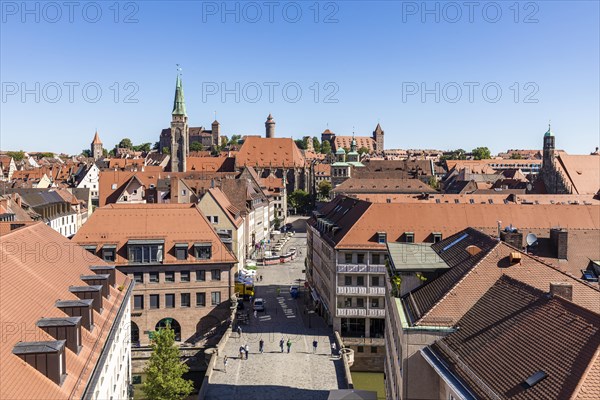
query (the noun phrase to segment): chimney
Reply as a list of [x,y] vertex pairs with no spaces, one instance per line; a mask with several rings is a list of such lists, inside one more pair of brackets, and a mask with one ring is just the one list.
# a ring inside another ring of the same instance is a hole
[[[65,340],[59,340],[55,341],[23,342],[17,343],[13,348],[13,353],[58,385],[61,385],[66,376],[66,371]],[[27,384],[25,381],[23,384]]]
[[558,296],[570,301],[572,301],[573,293],[573,288],[572,284],[564,282],[560,282],[554,283],[550,282],[550,294],[554,296]]
[[523,233],[515,229],[514,230],[509,228],[508,230],[504,230],[500,232],[500,239],[510,245],[518,249],[521,249],[523,244]]
[[39,319],[36,325],[54,338],[58,340],[66,340],[66,346],[76,354],[78,354],[81,349],[81,324],[82,316],[76,317],[48,318]]
[[558,228],[552,228],[550,231],[550,238],[556,251],[556,257],[560,260],[566,260],[568,252],[568,232],[566,229]]

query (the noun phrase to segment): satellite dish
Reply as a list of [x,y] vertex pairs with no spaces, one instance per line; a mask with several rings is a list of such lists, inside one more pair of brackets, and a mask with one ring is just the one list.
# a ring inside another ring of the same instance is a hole
[[533,189],[533,187],[531,183],[528,183],[526,186],[526,188],[527,192],[531,192]]
[[528,233],[526,237],[526,242],[528,246],[531,246],[537,243],[538,239],[536,235],[532,233]]

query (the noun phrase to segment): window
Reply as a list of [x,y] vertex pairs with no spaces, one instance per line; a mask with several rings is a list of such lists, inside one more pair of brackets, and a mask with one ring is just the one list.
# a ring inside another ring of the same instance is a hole
[[352,254],[350,253],[346,253],[345,256],[345,262],[348,263],[352,263]]
[[217,216],[212,216],[212,220],[209,216],[209,221],[210,221],[214,224],[218,224],[219,222],[219,217]]
[[175,306],[175,294],[165,294],[165,307],[168,308],[174,308]]
[[128,258],[130,263],[146,263],[163,262],[163,244],[128,244]]
[[83,245],[84,249],[94,255],[96,254],[96,250],[97,246],[95,245]]
[[179,243],[175,245],[175,251],[176,259],[179,260],[186,260],[187,258],[188,247],[187,243]]
[[196,281],[204,281],[206,280],[205,275],[205,271],[203,270],[197,270],[196,273]]
[[440,233],[433,233],[433,243],[437,243],[441,241],[442,239],[442,234]]
[[211,280],[221,280],[221,270],[217,269],[213,269],[211,272]]
[[134,295],[134,310],[143,310],[144,308],[144,296],[142,295]]
[[371,302],[370,307],[373,308],[379,308],[379,298],[371,298]]
[[221,293],[219,292],[212,292],[211,295],[211,301],[213,306],[219,305],[221,301]]
[[190,294],[188,293],[181,293],[181,307],[190,307]]
[[381,254],[372,254],[372,264],[381,264],[380,255]]
[[365,285],[364,280],[364,276],[357,276],[356,279],[356,283],[357,281],[356,285],[359,286],[363,286]]
[[175,280],[175,273],[171,271],[167,272],[165,272],[165,282],[174,282]]
[[144,283],[143,272],[135,272],[134,275],[134,281],[137,283]]
[[102,249],[102,257],[104,261],[111,262],[115,262],[116,258],[116,245],[104,245]]
[[376,353],[378,352],[378,348],[375,346],[371,346],[371,353]]
[[356,301],[356,306],[359,308],[364,308],[364,298],[357,298]]
[[345,276],[344,279],[344,285],[347,286],[351,286],[352,284],[352,277],[350,276]]
[[358,254],[357,255],[357,263],[360,264],[364,264],[365,256],[365,254],[360,253]]
[[357,352],[359,353],[363,353],[364,351],[364,346],[357,346]]
[[412,232],[405,232],[405,242],[410,243],[414,243],[414,233]]
[[183,282],[189,282],[190,280],[190,271],[181,271],[180,274],[180,281]]
[[197,294],[196,292],[196,306],[199,307],[204,307],[206,304],[206,294],[202,292],[198,292]]
[[387,240],[387,236],[386,232],[379,232],[377,233],[378,239],[378,243],[383,244],[385,244]]
[[352,307],[352,299],[350,298],[345,298],[344,301],[344,307]]
[[151,294],[150,297],[150,309],[158,309],[159,307],[159,295],[157,294]]
[[210,259],[211,257],[211,249],[212,245],[210,244],[195,244],[194,247],[195,254],[195,258],[200,259]]
[[159,281],[159,273],[157,272],[149,272],[149,282],[152,283],[158,283]]
[[187,193],[187,192],[184,188],[181,192],[181,193],[184,197]]
[[379,276],[372,276],[371,279],[371,286],[380,286]]

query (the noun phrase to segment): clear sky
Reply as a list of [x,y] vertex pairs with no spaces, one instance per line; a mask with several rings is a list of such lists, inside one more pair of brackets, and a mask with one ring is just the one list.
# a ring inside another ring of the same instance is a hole
[[277,137],[319,136],[327,127],[339,135],[370,135],[379,121],[385,131],[386,148],[470,149],[487,145],[494,153],[511,148],[540,148],[549,118],[559,147],[571,153],[588,153],[599,145],[599,69],[599,1],[595,1],[475,2],[340,1],[336,2],[224,2],[161,1],[115,2],[29,3],[2,1],[0,72],[2,85],[0,128],[2,150],[50,151],[76,153],[88,147],[96,128],[107,149],[126,136],[136,143],[158,141],[160,130],[170,125],[177,63],[181,65],[190,126],[210,126],[216,110],[223,134],[264,134],[264,121],[271,112],[277,123]]

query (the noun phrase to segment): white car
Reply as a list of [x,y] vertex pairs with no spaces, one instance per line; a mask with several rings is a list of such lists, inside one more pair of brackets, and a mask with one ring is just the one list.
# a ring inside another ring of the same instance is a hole
[[253,309],[257,311],[264,311],[265,309],[265,300],[261,298],[258,298],[254,300]]
[[254,270],[240,269],[239,272],[240,275],[247,276],[255,277],[257,273],[256,274],[256,270]]

